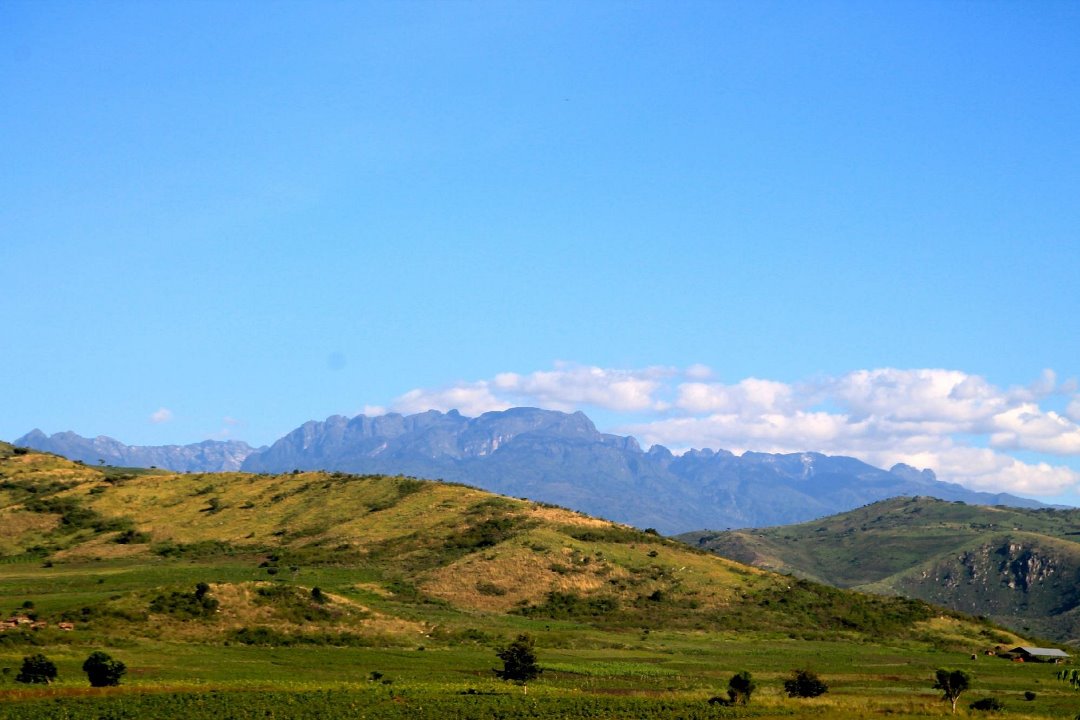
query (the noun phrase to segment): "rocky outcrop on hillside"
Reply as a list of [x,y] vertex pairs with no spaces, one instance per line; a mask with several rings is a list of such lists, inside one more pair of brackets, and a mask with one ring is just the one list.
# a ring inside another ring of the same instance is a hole
[[915,573],[909,573],[894,585],[906,594],[969,612],[997,617],[1012,616],[1034,617],[1065,614],[1080,607],[1080,548],[1073,543],[1065,543],[1031,535],[1020,534],[1000,537],[941,559]]

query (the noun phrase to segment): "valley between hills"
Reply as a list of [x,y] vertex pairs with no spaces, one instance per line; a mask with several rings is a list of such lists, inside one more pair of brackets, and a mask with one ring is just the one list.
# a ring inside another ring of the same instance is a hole
[[[949,712],[932,680],[936,667],[962,667],[973,675],[970,699],[995,698],[1024,718],[1073,717],[1080,696],[1050,664],[1008,662],[984,653],[1042,641],[980,619],[918,600],[840,589],[724,559],[681,542],[541,502],[501,496],[465,485],[396,476],[323,471],[190,473],[90,465],[0,442],[0,611],[20,622],[0,634],[0,718],[68,717],[323,717],[618,717],[663,718],[752,717],[936,717]],[[533,637],[543,674],[524,689],[495,678],[496,651],[521,633]],[[94,650],[124,661],[128,672],[118,688],[88,689],[80,664]],[[49,685],[29,685],[13,680],[22,660],[39,652],[56,664],[59,678]],[[782,684],[797,669],[811,669],[828,683],[829,693],[810,699],[787,697]],[[747,706],[718,703],[732,675],[750,671],[758,688]]]

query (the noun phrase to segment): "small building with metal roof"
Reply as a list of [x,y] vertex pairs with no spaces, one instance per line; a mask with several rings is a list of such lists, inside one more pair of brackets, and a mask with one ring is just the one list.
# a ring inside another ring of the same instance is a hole
[[1022,659],[1023,661],[1046,662],[1060,663],[1070,658],[1069,654],[1059,649],[1053,648],[1044,648],[1024,646],[1019,646],[1009,651],[1010,655],[1017,659]]

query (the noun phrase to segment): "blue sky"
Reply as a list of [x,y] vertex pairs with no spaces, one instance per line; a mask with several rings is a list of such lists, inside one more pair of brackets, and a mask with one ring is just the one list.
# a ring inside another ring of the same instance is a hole
[[819,450],[934,467],[944,479],[1080,503],[1080,366],[1080,201],[1080,7],[1075,3],[363,2],[9,2],[0,4],[0,193],[1,437],[11,440],[34,427],[153,445],[228,436],[266,444],[309,418],[424,407],[479,412],[518,403],[587,411],[601,427],[679,448],[704,445],[779,451]]

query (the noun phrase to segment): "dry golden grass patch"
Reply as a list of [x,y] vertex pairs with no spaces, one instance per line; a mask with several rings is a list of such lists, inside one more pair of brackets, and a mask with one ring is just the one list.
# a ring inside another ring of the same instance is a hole
[[[283,617],[273,602],[262,602],[257,589],[272,586],[268,581],[247,583],[214,583],[210,585],[210,595],[220,603],[214,617],[204,619],[178,620],[167,615],[151,614],[145,628],[149,635],[164,639],[184,641],[205,641],[242,628],[265,627],[290,635],[313,633],[345,633],[407,639],[411,642],[432,630],[428,624],[400,618],[375,611],[360,603],[340,595],[327,593],[327,606],[335,615],[330,620],[307,622],[295,622]],[[301,592],[310,592],[310,588],[296,587]]]
[[60,517],[54,514],[38,513],[33,513],[16,508],[5,508],[0,511],[0,535],[4,539],[14,539],[24,534],[35,533],[46,533],[54,529],[59,525]]
[[[363,509],[361,514],[343,520],[337,531],[342,534],[363,542],[376,543],[416,534],[422,535],[443,525],[449,520],[459,521],[463,512],[475,505],[492,497],[490,493],[457,486],[429,483],[422,489],[397,501],[392,507],[382,511],[370,513]],[[517,500],[512,503],[524,505]]]
[[[562,548],[552,557],[516,543],[508,543],[487,552],[475,553],[431,573],[419,587],[426,593],[447,601],[458,607],[491,612],[504,612],[524,602],[541,602],[548,592],[557,591],[589,594],[604,588],[610,578],[626,577],[626,570],[608,565],[600,576],[596,573],[602,567],[599,563],[582,572],[560,573],[551,569],[554,563],[568,564],[573,562],[571,548]],[[504,593],[497,595],[495,588]]]
[[395,594],[380,584],[376,583],[357,583],[352,586],[355,591],[370,593],[379,597],[386,598],[393,598]]
[[[1001,643],[989,639],[978,634],[977,629],[970,621],[962,621],[955,618],[944,616],[940,616],[916,623],[912,627],[916,632],[928,632],[940,637],[958,646],[970,645],[972,653]],[[1023,637],[999,627],[994,633],[1009,637],[1008,642],[1004,643],[1012,647],[1028,643]]]
[[25,455],[14,455],[0,461],[0,466],[7,474],[33,478],[39,475],[44,475],[43,479],[69,481],[91,481],[99,479],[103,474],[100,470],[75,463],[61,457],[36,452],[32,452]]
[[51,556],[57,561],[108,560],[147,556],[151,553],[147,544],[119,544],[115,542],[116,533],[94,537],[74,547],[56,552]]
[[606,527],[612,524],[611,522],[587,516],[569,510],[536,504],[528,506],[527,517],[547,523],[551,523],[589,528]]

